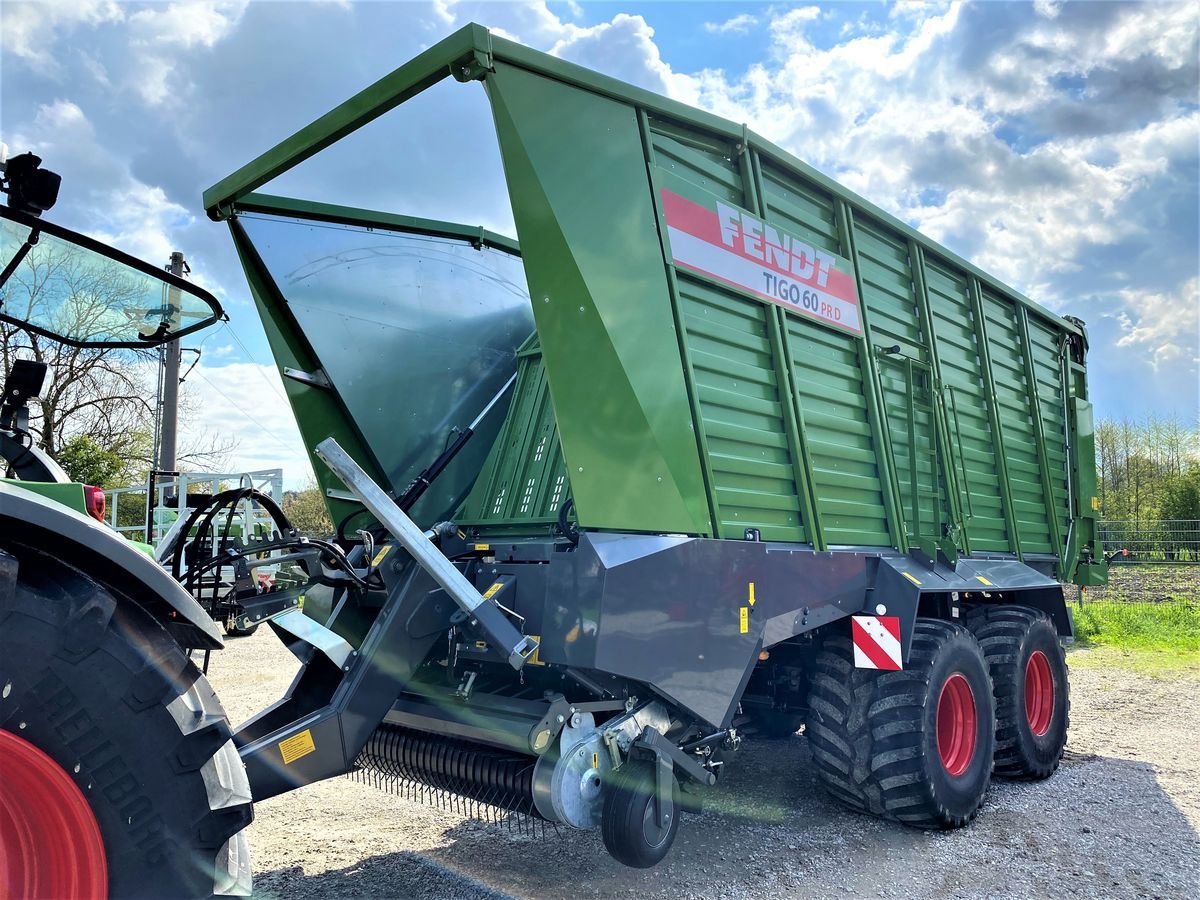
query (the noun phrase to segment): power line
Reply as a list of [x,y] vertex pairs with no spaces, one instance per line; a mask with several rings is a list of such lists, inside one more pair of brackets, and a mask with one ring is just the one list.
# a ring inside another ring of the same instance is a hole
[[[201,370],[197,370],[195,374],[216,392],[234,406],[257,426],[261,429],[263,433],[269,436],[285,449],[291,451],[295,451],[295,445],[286,441],[261,422],[258,418],[243,407],[241,403],[230,396],[223,390],[207,378]],[[301,448],[304,443],[301,439]]]

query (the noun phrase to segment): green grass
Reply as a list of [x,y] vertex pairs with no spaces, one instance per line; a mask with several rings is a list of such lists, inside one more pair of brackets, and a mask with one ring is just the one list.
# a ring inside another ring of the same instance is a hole
[[1076,640],[1082,645],[1103,646],[1128,650],[1187,652],[1200,652],[1200,603],[1181,601],[1159,603],[1130,603],[1088,600],[1081,606],[1073,607]]
[[1200,651],[1189,651],[1141,649],[1124,649],[1108,646],[1076,645],[1069,650],[1068,663],[1073,668],[1098,669],[1120,669],[1156,678],[1175,679],[1182,677],[1200,679]]

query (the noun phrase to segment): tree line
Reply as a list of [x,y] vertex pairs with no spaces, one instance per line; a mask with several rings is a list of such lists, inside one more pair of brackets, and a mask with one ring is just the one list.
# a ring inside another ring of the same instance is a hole
[[1106,545],[1113,549],[1128,546],[1136,559],[1200,560],[1200,424],[1171,417],[1150,417],[1140,420],[1101,420],[1096,427],[1096,455],[1101,517],[1106,523]]

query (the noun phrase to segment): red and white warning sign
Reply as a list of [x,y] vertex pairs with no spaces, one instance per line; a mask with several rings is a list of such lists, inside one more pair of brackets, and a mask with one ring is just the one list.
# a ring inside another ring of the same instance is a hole
[[697,203],[664,188],[661,192],[673,264],[698,272],[806,316],[861,336],[862,330],[857,285],[850,262],[765,222],[742,209],[713,198],[710,205]]
[[902,669],[902,659],[899,616],[851,616],[851,627],[855,668],[862,668],[894,671]]

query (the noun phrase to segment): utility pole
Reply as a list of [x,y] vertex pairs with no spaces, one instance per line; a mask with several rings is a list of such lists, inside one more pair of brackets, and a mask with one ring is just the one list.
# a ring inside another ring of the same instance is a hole
[[[174,472],[176,468],[179,379],[181,351],[179,341],[170,341],[164,348],[163,390],[160,415],[161,419],[161,437],[157,465],[159,471]],[[168,306],[171,311],[170,320],[172,328],[178,328],[180,322],[181,300],[178,288],[168,287]],[[186,266],[183,253],[176,251],[170,255],[169,273],[181,278]]]

